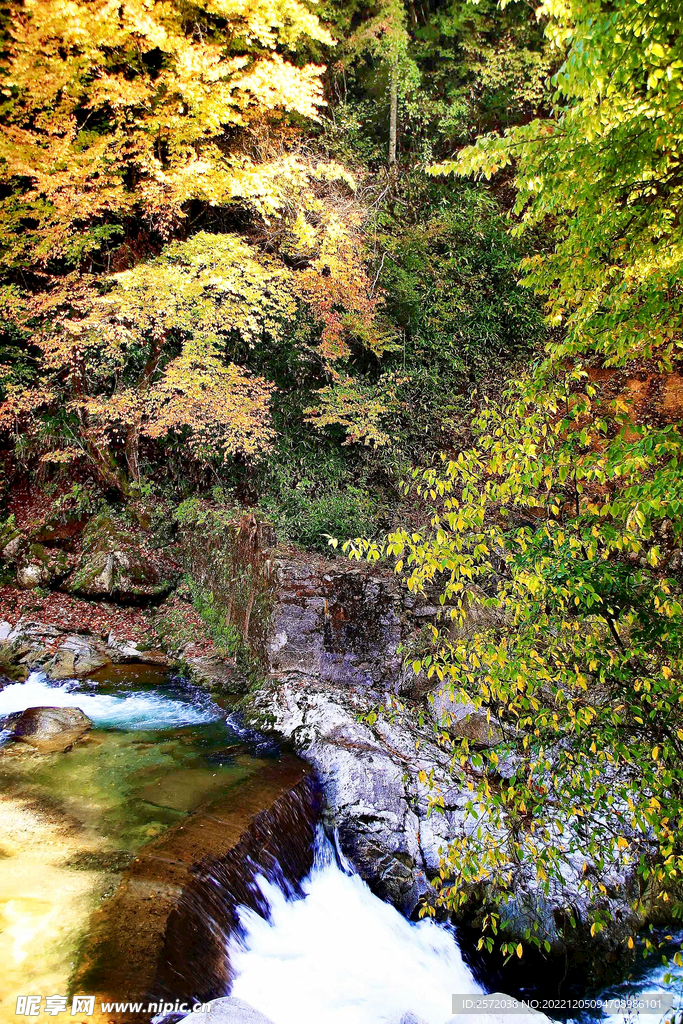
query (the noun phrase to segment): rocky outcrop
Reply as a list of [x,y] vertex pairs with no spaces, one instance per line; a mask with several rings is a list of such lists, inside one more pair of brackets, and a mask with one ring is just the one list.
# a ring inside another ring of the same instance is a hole
[[401,658],[397,650],[405,634],[404,621],[405,601],[415,603],[412,597],[402,595],[399,586],[385,573],[368,571],[364,566],[356,568],[345,563],[340,566],[318,559],[280,559],[277,571],[277,597],[273,611],[267,648],[271,672],[280,677],[296,675],[303,676],[325,683],[376,688],[380,690],[394,689],[402,676]]
[[33,670],[43,670],[50,679],[58,680],[87,677],[107,665],[134,662],[163,666],[169,662],[164,652],[127,640],[118,638],[112,633],[104,640],[91,634],[76,634],[61,629],[57,626],[22,617],[14,626],[7,622],[0,622],[0,666],[12,677],[24,678]]
[[[470,797],[466,779],[452,762],[448,745],[441,742],[442,733],[468,738],[473,746],[486,747],[501,741],[501,726],[469,704],[459,704],[448,690],[402,667],[406,651],[419,648],[421,630],[440,614],[437,603],[401,591],[394,576],[375,567],[291,557],[280,560],[277,570],[277,591],[266,644],[271,669],[267,680],[254,694],[245,712],[252,723],[281,735],[313,766],[323,784],[331,824],[337,826],[341,847],[374,890],[410,915],[420,901],[434,898],[430,882],[439,870],[440,853],[452,839],[475,826],[465,809]],[[594,941],[588,933],[589,906],[580,882],[586,869],[585,857],[569,857],[565,878],[546,894],[540,891],[533,864],[510,865],[516,877],[516,895],[503,911],[512,935],[519,938],[536,922],[556,953],[570,949],[595,965],[641,923],[629,909],[637,879],[617,862],[602,868],[603,905],[612,927]],[[483,624],[495,625],[495,613],[481,601],[473,601],[464,622],[453,623],[452,632],[464,635]],[[476,928],[487,906],[485,887],[472,888],[470,901],[462,910],[461,921]],[[566,928],[568,906],[580,927]]]
[[63,752],[71,748],[92,726],[92,722],[79,708],[34,707],[10,715],[3,720],[2,725],[4,729],[10,732],[13,739],[26,743],[41,753]]
[[444,729],[453,739],[468,739],[475,747],[490,747],[502,742],[503,733],[496,723],[490,720],[485,711],[477,708],[473,703],[459,701],[450,687],[438,686],[428,696],[428,704],[435,724],[438,729]]
[[113,597],[124,602],[158,598],[170,592],[180,575],[179,567],[159,552],[148,547],[138,531],[134,531],[118,518],[106,512],[91,519],[83,533],[80,565],[68,578],[64,586],[69,593],[90,598]]
[[[448,755],[431,741],[428,728],[423,728],[419,736],[397,711],[393,723],[378,718],[372,726],[358,719],[374,709],[367,693],[316,683],[309,679],[273,681],[258,692],[253,702],[254,718],[290,741],[298,752],[312,765],[323,785],[331,824],[337,827],[342,849],[376,893],[410,915],[421,898],[429,893],[429,876],[438,870],[439,850],[462,822],[466,799],[460,779],[452,779]],[[430,775],[441,788],[445,813],[429,816],[430,788],[427,779]],[[420,749],[416,752],[416,739],[421,739]]]

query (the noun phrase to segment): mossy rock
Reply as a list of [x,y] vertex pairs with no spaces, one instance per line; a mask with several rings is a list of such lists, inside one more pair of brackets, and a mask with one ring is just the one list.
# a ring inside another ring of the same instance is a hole
[[147,600],[163,596],[171,590],[177,581],[179,573],[171,564],[143,548],[127,548],[113,551],[99,550],[84,553],[80,566],[66,581],[65,589],[70,593],[86,597],[113,597],[123,601],[134,601]]
[[65,576],[68,570],[68,560],[63,551],[49,548],[37,543],[32,543],[21,557],[17,570],[17,584],[24,589],[29,589],[37,587],[50,586]]
[[120,518],[110,512],[105,511],[92,518],[88,523],[83,532],[83,551],[86,555],[101,552],[112,552],[139,545],[139,541],[132,529]]

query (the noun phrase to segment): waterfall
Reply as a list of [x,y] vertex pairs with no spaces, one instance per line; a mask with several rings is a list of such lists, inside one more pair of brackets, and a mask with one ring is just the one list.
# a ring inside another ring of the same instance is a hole
[[427,1024],[443,1024],[451,1014],[451,998],[454,993],[479,993],[483,990],[463,961],[453,931],[430,920],[409,923],[396,909],[374,896],[363,880],[338,858],[332,844],[319,832],[312,871],[301,884],[301,894],[286,893],[280,885],[262,875],[256,881],[268,911],[266,916],[246,906],[238,907],[239,926],[228,940],[228,954],[235,979],[230,993],[255,1007],[278,1024],[395,1024],[409,1011]]

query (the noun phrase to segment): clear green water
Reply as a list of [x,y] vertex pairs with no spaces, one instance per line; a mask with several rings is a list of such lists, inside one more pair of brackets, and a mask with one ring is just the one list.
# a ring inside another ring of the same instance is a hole
[[29,706],[79,706],[96,724],[69,752],[41,754],[22,743],[8,743],[0,752],[0,1021],[14,1021],[16,997],[29,983],[31,992],[47,995],[67,992],[79,950],[100,900],[116,890],[123,870],[140,849],[200,806],[238,786],[263,764],[249,756],[238,739],[228,732],[220,708],[200,691],[175,686],[159,671],[145,667],[127,666],[100,673],[91,682],[51,684],[36,673],[25,682],[0,689],[0,716]]

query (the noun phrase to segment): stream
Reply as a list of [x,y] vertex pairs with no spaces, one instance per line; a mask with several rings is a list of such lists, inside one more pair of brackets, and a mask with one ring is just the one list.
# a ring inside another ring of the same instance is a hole
[[[21,743],[7,743],[8,735],[0,733],[0,791],[4,826],[0,838],[0,964],[0,1021],[5,1024],[30,1018],[14,1014],[17,995],[30,993],[67,995],[98,906],[115,892],[126,869],[144,848],[216,798],[232,794],[238,806],[241,793],[257,783],[264,762],[247,751],[240,737],[226,725],[226,712],[204,692],[146,666],[125,666],[101,672],[90,681],[51,682],[39,673],[0,690],[0,718],[31,706],[79,707],[95,723],[91,732],[67,753],[38,755]],[[224,940],[233,980],[232,992],[279,1024],[395,1024],[409,1011],[425,1024],[444,1024],[451,1014],[451,994],[485,992],[461,957],[454,932],[429,920],[413,924],[376,897],[319,830],[312,869],[299,887],[285,884],[276,871],[256,876],[259,909],[237,907],[238,927]],[[663,967],[650,965],[609,994],[618,995],[665,989]],[[608,1018],[590,1010],[576,1018],[584,1022]],[[69,1011],[39,1019],[70,1020]],[[632,1018],[615,1013],[608,1024]],[[656,1023],[658,1016],[645,1016],[643,1024]]]

